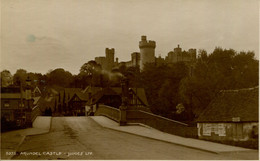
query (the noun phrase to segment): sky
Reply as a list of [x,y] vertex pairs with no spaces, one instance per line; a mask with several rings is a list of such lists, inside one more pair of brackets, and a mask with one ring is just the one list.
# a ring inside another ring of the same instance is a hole
[[259,58],[259,0],[1,0],[1,65],[0,70],[8,69],[13,75],[20,68],[27,70],[29,72],[35,72],[45,74],[51,69],[62,68],[74,74],[78,74],[79,70],[82,65],[98,56],[105,56],[105,48],[115,48],[115,57],[119,57],[119,61],[127,61],[131,59],[131,53],[140,51],[138,45],[142,35],[146,35],[148,40],[152,40],[156,41],[155,55],[163,58],[179,44],[183,50],[188,50],[189,48],[204,49],[209,53],[213,51],[216,47],[221,47],[225,49],[233,49],[237,51],[254,51],[258,60]]

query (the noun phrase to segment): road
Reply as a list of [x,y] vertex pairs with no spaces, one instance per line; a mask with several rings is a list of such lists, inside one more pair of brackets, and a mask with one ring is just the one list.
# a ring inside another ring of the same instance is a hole
[[32,160],[37,159],[41,160],[52,159],[89,159],[93,160],[95,159],[102,160],[106,159],[113,160],[127,160],[131,159],[138,160],[150,159],[157,160],[213,160],[250,159],[250,154],[234,154],[230,153],[224,154],[216,154],[212,153],[189,148],[177,145],[142,137],[112,130],[104,128],[88,117],[54,117],[52,121],[50,133],[32,136],[27,136],[25,140],[19,148],[18,151],[19,155],[14,156],[12,159],[18,160],[21,159],[25,160],[29,159]]

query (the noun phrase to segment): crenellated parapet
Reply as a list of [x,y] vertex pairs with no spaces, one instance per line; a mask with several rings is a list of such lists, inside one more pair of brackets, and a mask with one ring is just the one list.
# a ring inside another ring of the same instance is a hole
[[105,51],[106,57],[108,58],[109,57],[114,58],[115,50],[114,48],[108,49],[110,48],[106,48]]
[[147,41],[143,42],[145,41],[140,41],[139,44],[139,48],[155,48],[156,46],[156,42],[154,41]]
[[139,46],[140,50],[142,48],[155,48],[156,46],[156,42],[151,40],[147,41],[146,36],[142,36],[141,39],[141,41],[139,41]]

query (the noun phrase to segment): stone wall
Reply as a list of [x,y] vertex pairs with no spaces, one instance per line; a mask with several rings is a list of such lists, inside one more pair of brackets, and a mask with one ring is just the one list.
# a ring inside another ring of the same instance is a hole
[[131,110],[132,111],[127,111],[127,123],[141,123],[149,126],[164,132],[185,137],[197,138],[197,127],[192,127],[187,125],[187,124],[169,119],[164,117],[147,112],[143,111]]
[[95,116],[99,116],[99,115],[108,117],[109,118],[118,122],[119,122],[120,113],[119,109],[114,108],[109,106],[103,105],[99,105],[95,112]]
[[[192,127],[187,125],[187,124],[172,120],[147,112],[139,110],[127,110],[126,113],[126,117],[127,123],[141,123],[149,126],[164,132],[185,137],[197,138],[197,127]],[[103,105],[99,105],[99,106],[96,112],[95,111],[95,116],[96,116],[100,115],[105,116],[118,122],[120,121],[120,110],[115,108]]]

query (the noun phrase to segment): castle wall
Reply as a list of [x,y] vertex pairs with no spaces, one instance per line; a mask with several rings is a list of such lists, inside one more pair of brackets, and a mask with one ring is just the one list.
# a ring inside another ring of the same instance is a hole
[[104,57],[95,57],[95,61],[96,63],[101,65],[102,69],[103,69],[106,63],[106,58]]

